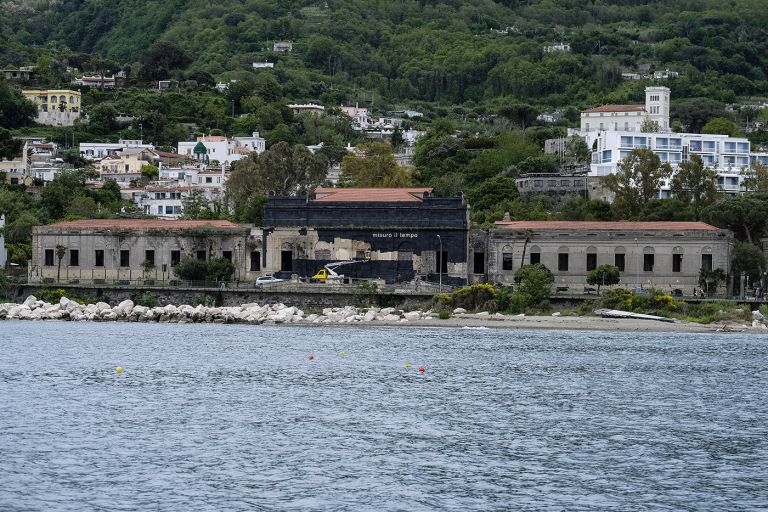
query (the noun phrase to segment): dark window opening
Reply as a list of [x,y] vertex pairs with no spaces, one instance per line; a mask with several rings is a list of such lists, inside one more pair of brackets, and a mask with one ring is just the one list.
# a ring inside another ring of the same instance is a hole
[[202,261],[206,261],[206,251],[204,250],[197,250],[196,252],[196,256],[198,260]]
[[174,266],[179,264],[181,259],[181,251],[179,250],[172,250],[171,253],[171,266]]
[[618,269],[618,270],[622,272],[625,271],[625,254],[616,254],[615,253],[614,264]]
[[435,271],[439,273],[447,273],[448,269],[448,252],[446,251],[441,252],[437,250],[436,255],[436,264]]
[[293,254],[291,250],[282,250],[281,253],[281,271],[293,271]]
[[366,252],[363,250],[357,250],[356,252],[355,259],[360,260],[364,260],[366,255]]
[[597,254],[595,253],[588,253],[586,257],[586,270],[589,271],[595,270],[597,266]]
[[104,250],[95,250],[95,265],[93,266],[99,267],[103,267],[104,265]]
[[70,249],[70,257],[69,261],[70,261],[69,265],[75,267],[79,266],[79,250],[72,249],[71,251]]
[[473,261],[473,274],[485,274],[485,256],[484,252],[474,252]]
[[513,254],[511,253],[503,253],[502,256],[502,270],[509,271],[513,270]]
[[222,257],[227,260],[231,262],[232,260],[232,251],[223,251],[222,253]]
[[541,262],[541,254],[537,252],[532,252],[534,253],[530,253],[530,260],[529,260],[531,265],[538,264]]
[[710,254],[702,254],[701,259],[701,267],[707,271],[712,271],[713,266],[712,255]]
[[52,249],[45,249],[44,254],[45,267],[46,266],[53,266],[54,264],[54,250]]
[[643,271],[647,272],[651,272],[653,271],[654,261],[654,254],[644,254],[643,261]]
[[558,271],[568,271],[569,257],[570,256],[566,253],[559,253],[558,256]]
[[145,261],[152,265],[156,264],[155,263],[155,251],[153,250],[146,250],[145,253]]
[[130,265],[130,251],[128,250],[120,250],[120,266],[123,267],[129,267]]
[[261,256],[260,251],[252,251],[250,254],[250,271],[261,271]]
[[681,254],[673,254],[672,261],[672,271],[675,272],[681,272],[681,270],[683,255]]

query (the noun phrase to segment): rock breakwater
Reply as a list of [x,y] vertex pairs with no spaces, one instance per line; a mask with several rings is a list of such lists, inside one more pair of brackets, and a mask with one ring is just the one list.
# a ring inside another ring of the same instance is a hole
[[326,308],[320,313],[306,313],[298,308],[279,303],[270,305],[251,303],[233,307],[210,307],[202,305],[168,305],[160,307],[148,307],[134,304],[132,300],[125,300],[114,306],[104,302],[84,305],[64,297],[57,303],[53,304],[39,300],[34,296],[29,296],[22,304],[10,303],[0,304],[0,319],[37,320],[92,321],[162,322],[167,323],[229,323],[266,324],[298,323],[311,324],[343,324],[372,322],[403,323],[437,318],[437,313],[417,311],[402,312],[393,308],[358,308],[351,306],[340,308]]

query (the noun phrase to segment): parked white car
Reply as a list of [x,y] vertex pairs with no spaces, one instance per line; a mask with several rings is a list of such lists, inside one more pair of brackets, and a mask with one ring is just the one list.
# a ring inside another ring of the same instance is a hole
[[260,286],[273,283],[285,281],[282,279],[277,278],[272,275],[264,275],[266,276],[261,276],[256,279],[256,286]]

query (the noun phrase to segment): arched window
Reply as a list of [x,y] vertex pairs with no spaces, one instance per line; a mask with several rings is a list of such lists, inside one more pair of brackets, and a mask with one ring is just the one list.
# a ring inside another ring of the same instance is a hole
[[620,272],[624,271],[626,267],[626,251],[625,247],[621,246],[617,246],[615,249],[614,260],[614,265],[618,268]]
[[586,271],[591,271],[596,269],[597,265],[597,248],[594,246],[589,246],[586,250]]
[[643,250],[643,272],[653,272],[655,263],[655,249],[651,246],[646,246]]

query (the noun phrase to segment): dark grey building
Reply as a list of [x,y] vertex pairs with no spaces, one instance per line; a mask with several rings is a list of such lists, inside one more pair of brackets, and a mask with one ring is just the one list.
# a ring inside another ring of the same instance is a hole
[[372,189],[331,188],[315,190],[314,197],[269,197],[264,212],[264,227],[260,234],[262,271],[295,274],[309,278],[328,263],[351,260],[365,260],[339,269],[339,273],[352,278],[381,279],[389,283],[409,281],[417,277],[436,282],[442,278],[443,283],[462,284],[467,282],[467,250],[469,226],[468,207],[461,196],[447,198],[433,197],[429,188],[391,189]]

